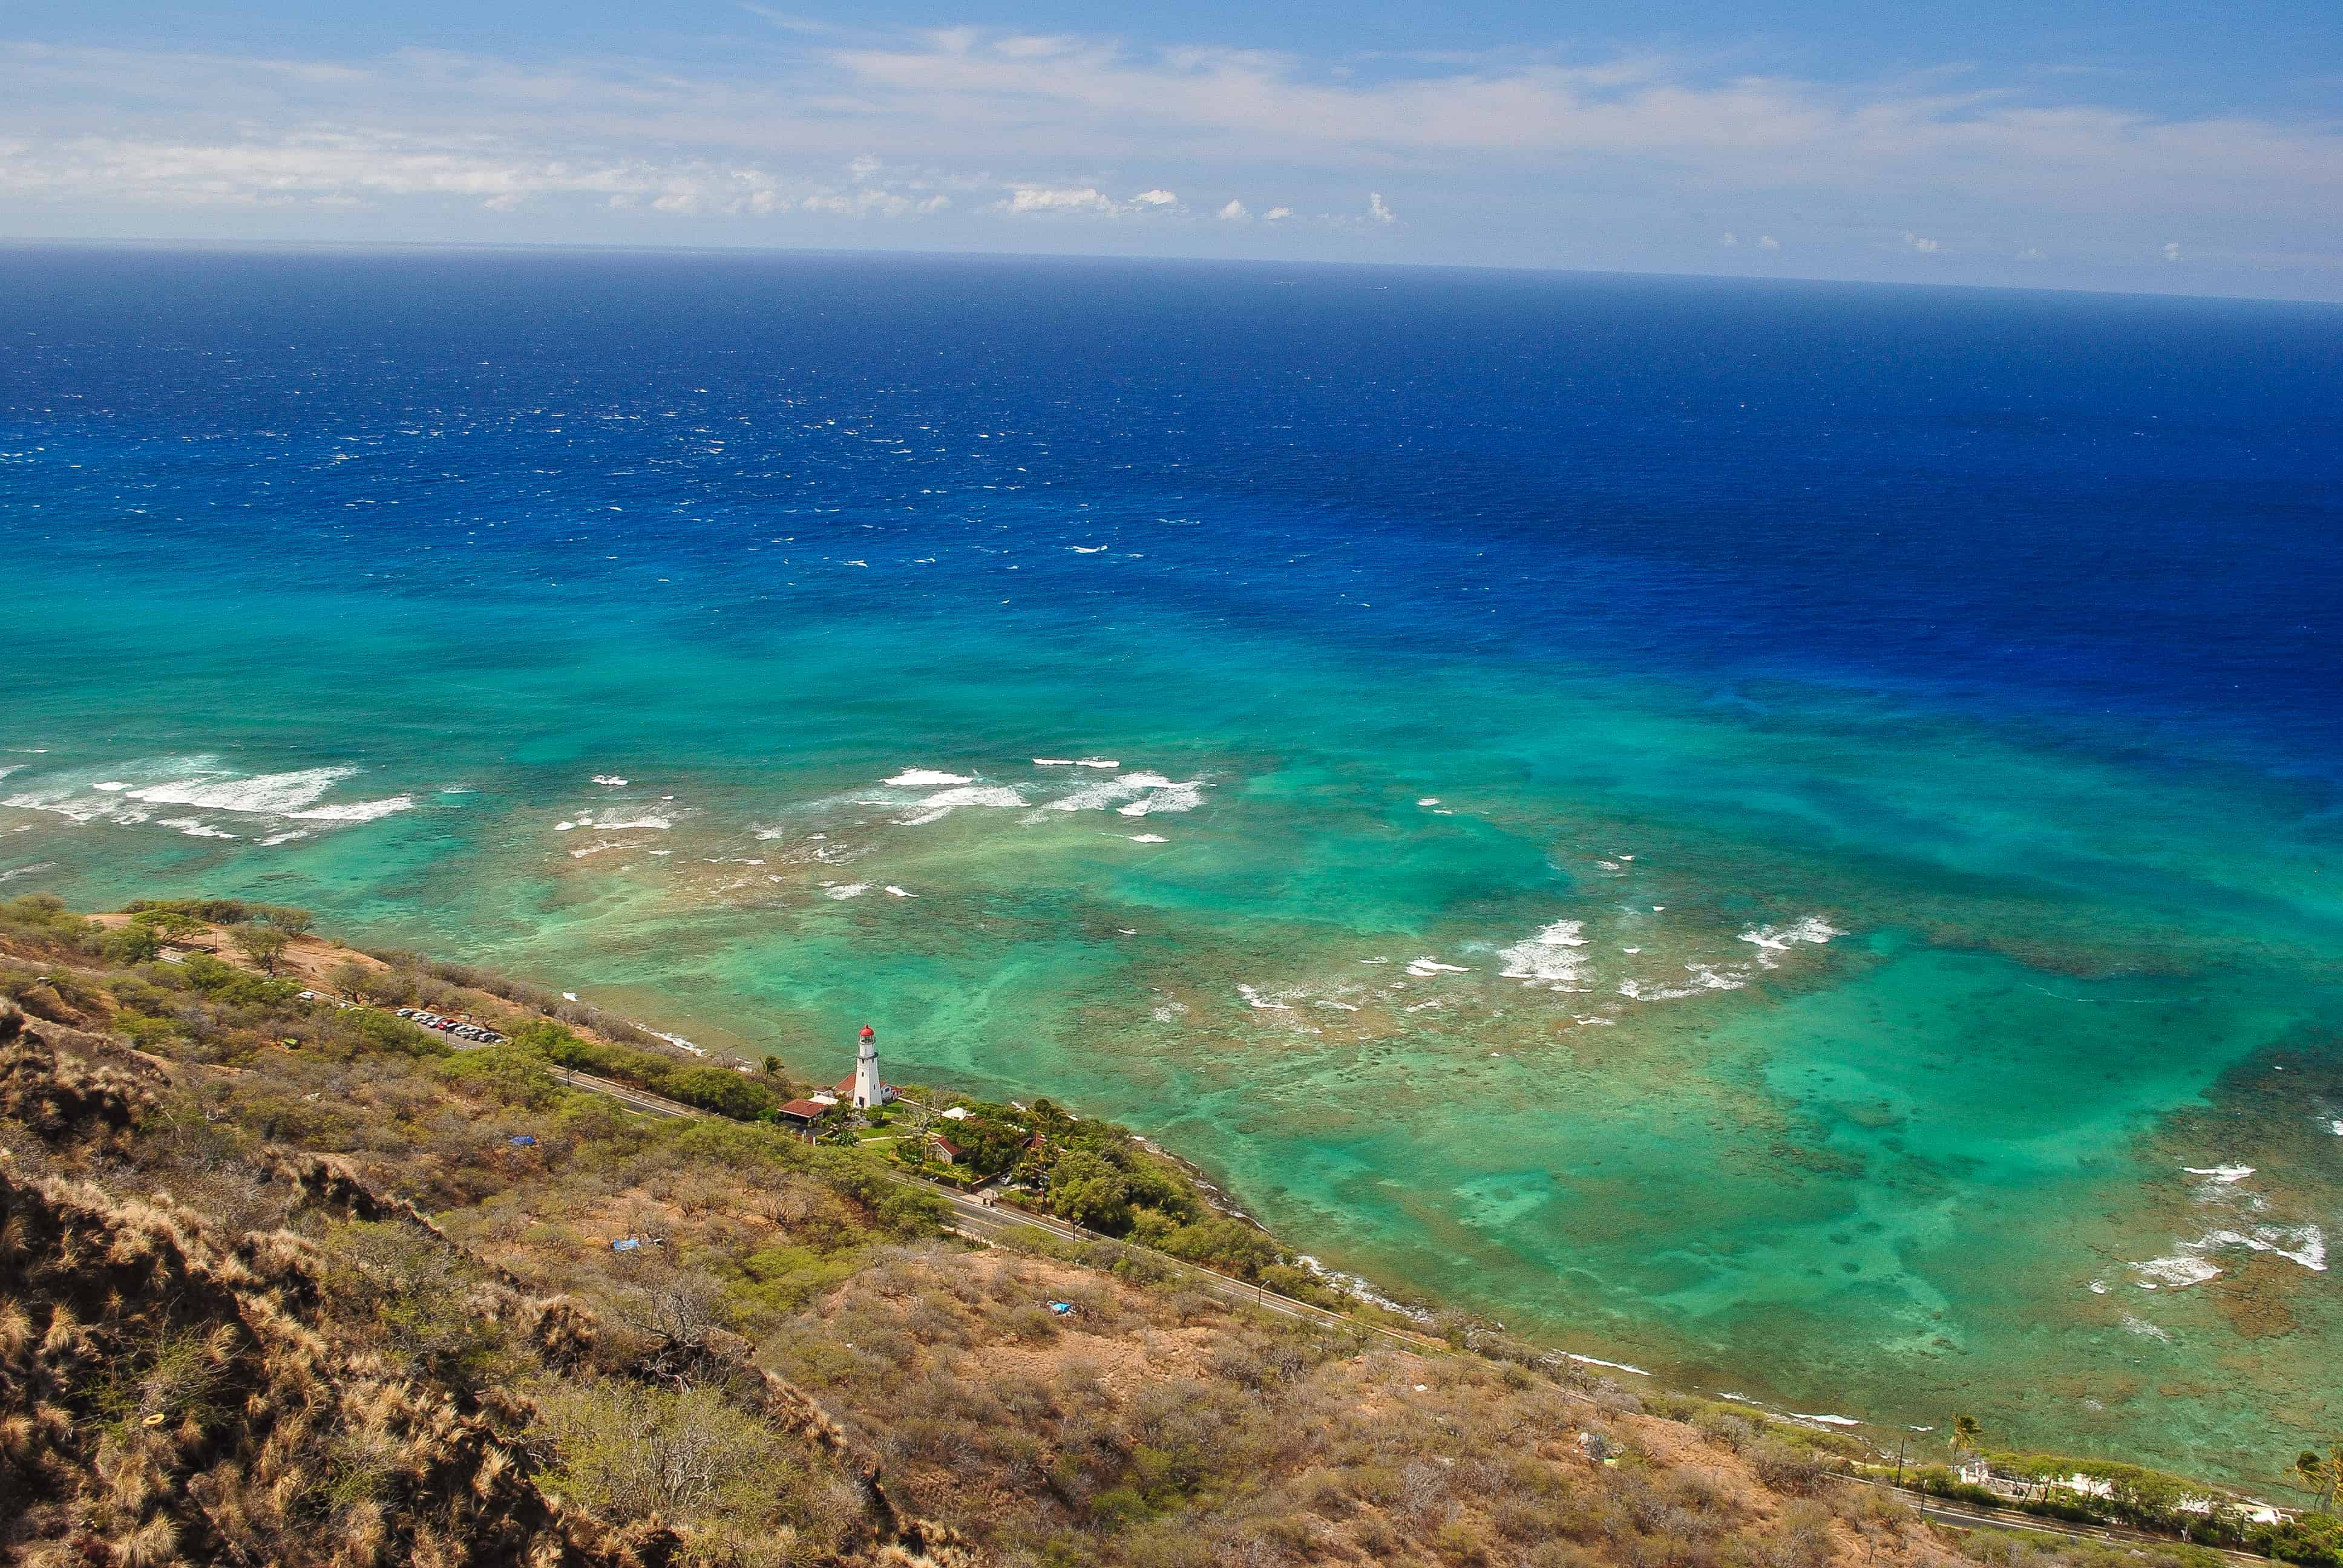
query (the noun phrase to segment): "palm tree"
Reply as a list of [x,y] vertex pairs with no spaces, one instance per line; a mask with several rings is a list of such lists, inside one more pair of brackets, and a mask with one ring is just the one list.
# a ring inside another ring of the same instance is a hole
[[1981,1432],[1981,1426],[1972,1415],[1957,1413],[1952,1417],[1951,1423],[1953,1441],[1956,1454],[1961,1452],[1972,1449]]
[[2343,1487],[2343,1438],[2331,1441],[2325,1470],[2326,1482],[2325,1504],[2329,1511],[2334,1509],[2339,1487]]
[[2289,1472],[2304,1491],[2323,1501],[2332,1493],[2332,1483],[2328,1462],[2314,1450],[2305,1449],[2299,1452]]

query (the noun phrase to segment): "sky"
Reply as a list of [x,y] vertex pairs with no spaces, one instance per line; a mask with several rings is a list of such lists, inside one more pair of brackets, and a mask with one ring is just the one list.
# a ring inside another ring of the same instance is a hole
[[1629,7],[1522,0],[1205,0],[1120,10],[1063,0],[414,0],[403,5],[0,0],[0,239],[654,246],[985,251],[1469,265],[2343,299],[2343,6],[2333,0],[1652,0]]

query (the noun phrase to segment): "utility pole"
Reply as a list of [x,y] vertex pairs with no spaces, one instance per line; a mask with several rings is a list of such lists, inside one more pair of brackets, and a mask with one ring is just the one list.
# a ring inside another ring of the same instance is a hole
[[1903,1481],[1906,1446],[1908,1442],[1908,1436],[1899,1438],[1896,1486],[1899,1489],[1903,1486]]

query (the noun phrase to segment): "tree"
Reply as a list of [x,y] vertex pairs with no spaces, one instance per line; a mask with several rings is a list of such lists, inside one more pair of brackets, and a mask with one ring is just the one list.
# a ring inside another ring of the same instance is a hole
[[231,927],[228,934],[238,949],[267,975],[274,976],[277,960],[291,938],[280,929],[267,924],[246,922]]
[[327,985],[356,1001],[364,1002],[375,994],[376,979],[373,972],[354,960],[338,964],[327,977]]
[[296,907],[277,906],[267,909],[260,917],[263,921],[281,931],[289,939],[297,939],[305,935],[313,928],[315,917],[311,911]]
[[762,1070],[769,1077],[779,1075],[782,1069],[783,1063],[777,1055],[768,1054],[762,1059]]
[[2301,1489],[2314,1497],[2324,1500],[2332,1492],[2332,1479],[2328,1462],[2315,1450],[2306,1449],[2299,1452],[2290,1471]]
[[1951,1425],[1953,1442],[1956,1453],[1972,1450],[1981,1432],[1981,1426],[1972,1415],[1957,1413],[1952,1417]]

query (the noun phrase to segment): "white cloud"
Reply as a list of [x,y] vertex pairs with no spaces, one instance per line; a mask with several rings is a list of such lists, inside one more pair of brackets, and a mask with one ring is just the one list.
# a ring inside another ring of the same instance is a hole
[[1719,242],[1720,246],[1729,248],[1737,246],[1739,243],[1736,233],[1731,231],[1727,231],[1722,235]]
[[1939,241],[1931,237],[1925,237],[1908,231],[1902,236],[1906,244],[1914,251],[1924,254],[1936,253],[1940,248]]
[[1772,236],[1761,236],[1757,242],[1759,249],[1769,251],[1779,251],[1781,247],[1780,242]]
[[1009,197],[995,206],[1011,214],[1081,213],[1111,213],[1117,210],[1117,203],[1094,187],[1044,187],[1026,186],[1014,188]]
[[2040,262],[2047,259],[2046,253],[2037,247],[2026,246],[2019,249],[2016,254],[2016,259],[2026,262]]
[[1216,216],[1222,220],[1240,222],[1249,219],[1251,215],[1241,200],[1232,197],[1225,206],[1219,209]]
[[[2224,236],[2218,266],[2314,280],[2267,286],[2333,293],[2343,253],[2343,122],[2267,112],[2171,113],[2092,100],[2110,90],[2091,77],[1969,69],[1869,81],[1820,80],[1665,54],[1490,53],[1417,59],[1404,70],[1330,71],[1327,59],[1205,44],[1157,50],[1096,36],[836,27],[750,3],[775,25],[709,67],[610,54],[540,64],[421,48],[330,60],[0,42],[0,232],[264,233],[242,218],[168,209],[280,209],[272,235],[295,237],[305,208],[346,209],[307,235],[638,239],[655,226],[938,215],[974,238],[975,214],[1193,216],[1172,189],[1264,188],[1269,178],[1298,181],[1260,219],[1324,236],[1383,225],[1410,256],[1588,266],[1663,264],[1685,208],[1714,210],[1759,192],[1770,210],[1843,215],[1887,206],[1946,214],[1964,256],[2019,254],[2025,233],[2060,232],[2062,267],[2150,266],[2140,224]],[[1880,248],[1802,231],[1801,267],[1873,272]],[[1406,225],[1376,191],[1362,214],[1352,192],[1410,179]],[[1174,249],[1203,226],[1164,222],[1151,245]],[[1572,219],[1592,202],[1606,213],[1599,236]],[[2217,286],[2213,262],[2173,276]],[[1133,169],[1176,186],[1141,188]]]
[[2162,247],[2162,257],[2168,263],[2178,263],[2181,258],[2181,247],[2177,241],[2168,241]]

